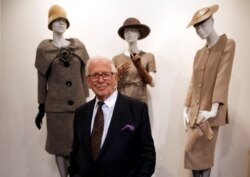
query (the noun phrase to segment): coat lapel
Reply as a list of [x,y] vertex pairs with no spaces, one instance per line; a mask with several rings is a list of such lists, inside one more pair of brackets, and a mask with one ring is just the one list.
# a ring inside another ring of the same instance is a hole
[[86,125],[85,133],[84,131],[82,137],[83,137],[82,141],[84,142],[85,141],[87,145],[88,154],[89,154],[91,158],[93,158],[91,144],[91,125],[93,112],[94,108],[95,100],[96,99],[91,100],[87,109],[87,114],[85,115],[87,119],[86,123],[85,127]]

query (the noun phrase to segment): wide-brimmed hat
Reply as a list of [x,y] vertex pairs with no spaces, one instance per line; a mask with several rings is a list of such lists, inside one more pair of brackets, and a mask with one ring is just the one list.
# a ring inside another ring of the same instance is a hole
[[49,9],[48,16],[48,27],[51,31],[52,29],[52,23],[56,20],[60,18],[66,19],[65,20],[67,24],[67,29],[70,25],[69,20],[68,20],[66,12],[63,8],[58,5],[54,5]]
[[218,10],[219,6],[217,5],[211,5],[213,6],[203,8],[198,10],[193,16],[191,21],[188,25],[187,28],[203,21],[209,18],[210,17]]
[[138,39],[142,39],[146,37],[150,33],[150,29],[147,25],[141,24],[141,22],[137,19],[133,17],[129,17],[131,18],[128,18],[124,21],[123,26],[120,27],[118,31],[119,36],[123,39],[124,39],[124,29],[127,28],[136,28],[140,33],[140,35]]

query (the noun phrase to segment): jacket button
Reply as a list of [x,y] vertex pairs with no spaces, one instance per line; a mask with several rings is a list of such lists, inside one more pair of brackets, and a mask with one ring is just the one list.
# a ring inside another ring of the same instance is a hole
[[201,88],[202,86],[202,84],[199,84],[198,87]]
[[70,100],[68,101],[68,105],[73,105],[74,103],[74,101]]
[[66,67],[66,68],[70,66],[69,62],[64,62],[64,67]]
[[199,103],[201,101],[198,99],[197,98],[196,103]]
[[202,66],[201,69],[203,72],[205,70],[205,66]]
[[66,84],[69,88],[70,87],[72,86],[72,82],[71,81],[67,81]]

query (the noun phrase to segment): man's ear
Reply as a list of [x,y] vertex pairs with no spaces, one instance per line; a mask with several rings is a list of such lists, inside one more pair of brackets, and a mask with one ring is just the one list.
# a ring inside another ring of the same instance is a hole
[[91,82],[88,76],[86,76],[86,80],[89,88],[92,89]]

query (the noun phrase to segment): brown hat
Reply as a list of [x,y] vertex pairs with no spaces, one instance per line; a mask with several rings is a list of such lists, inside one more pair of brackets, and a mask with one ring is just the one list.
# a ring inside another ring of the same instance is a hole
[[65,19],[67,24],[67,29],[70,25],[70,24],[67,18],[67,16],[66,12],[63,8],[58,5],[54,5],[49,9],[48,16],[48,27],[51,31],[52,29],[52,23],[59,18],[61,18]]
[[219,6],[217,5],[211,5],[213,6],[203,8],[198,10],[193,16],[191,21],[188,25],[187,28],[194,25],[207,19],[210,17],[218,10]]
[[124,39],[124,29],[127,28],[135,28],[140,32],[140,36],[139,39],[142,39],[146,37],[150,32],[150,28],[147,26],[143,24],[141,24],[139,20],[135,18],[131,17],[129,18],[128,18],[124,21],[123,26],[120,27],[118,31],[119,36],[123,39]]

